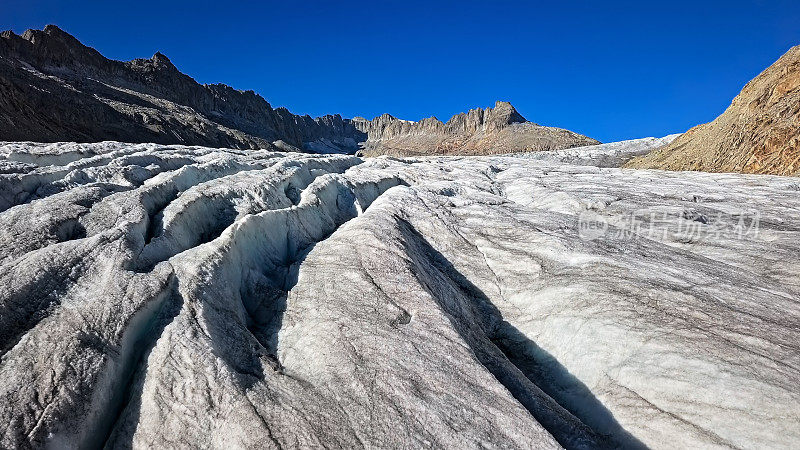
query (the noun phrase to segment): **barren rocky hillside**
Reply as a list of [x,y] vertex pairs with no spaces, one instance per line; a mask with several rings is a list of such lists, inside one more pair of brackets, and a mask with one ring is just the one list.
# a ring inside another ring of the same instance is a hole
[[270,104],[252,91],[239,91],[223,84],[201,85],[179,71],[166,56],[158,52],[151,58],[125,62],[110,60],[57,27],[49,24],[44,30],[29,30],[20,36],[6,30],[0,37],[0,139],[44,142],[63,141],[92,142],[108,140],[170,144],[175,143],[240,148],[276,148],[273,143],[280,140],[276,149],[302,148],[305,143],[324,140],[338,146],[336,150],[355,152],[360,133],[338,115],[315,118],[293,115],[284,108],[273,109]]
[[371,156],[386,154],[396,156],[435,155],[482,155],[523,152],[558,150],[580,146],[598,144],[598,141],[567,130],[542,126],[525,120],[510,103],[498,101],[494,108],[475,109],[454,116],[444,124],[434,117],[424,119],[418,122],[412,122],[398,119],[386,114],[369,121],[359,118],[353,119],[355,127],[367,133],[368,140],[364,145],[364,155]]
[[712,122],[695,127],[679,137],[669,145],[642,157],[631,160],[626,166],[632,168],[652,168],[674,170],[694,170],[712,172],[737,172],[759,174],[800,175],[800,45],[791,49],[776,62],[747,84],[724,113]]

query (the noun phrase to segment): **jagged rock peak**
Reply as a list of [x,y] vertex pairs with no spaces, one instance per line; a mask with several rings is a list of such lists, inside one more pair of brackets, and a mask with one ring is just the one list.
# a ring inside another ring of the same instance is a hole
[[496,101],[494,108],[487,108],[487,111],[493,111],[496,117],[503,117],[508,124],[514,123],[518,123],[527,122],[527,119],[522,116],[513,106],[510,102],[504,101]]
[[34,66],[45,64],[49,66],[73,68],[77,66],[93,66],[108,65],[110,61],[92,48],[84,45],[76,38],[54,25],[48,25],[42,30],[27,29],[20,37],[10,30],[1,34],[4,45],[0,45],[0,56],[23,60]]
[[175,68],[175,67],[172,63],[168,57],[159,51],[157,51],[151,59],[157,66],[162,66],[166,67]]
[[71,35],[60,28],[54,24],[48,24],[43,29],[44,33],[54,36],[59,36],[71,39],[76,39]]
[[445,124],[447,129],[451,132],[475,132],[480,130],[487,131],[496,131],[506,127],[514,123],[523,123],[527,120],[520,114],[516,110],[509,102],[497,101],[494,108],[481,109],[481,108],[472,109],[465,113],[456,114]]
[[[509,125],[513,123],[522,123],[527,121],[513,106],[510,102],[504,101],[496,101],[494,107],[480,108],[471,109],[464,113],[459,113],[452,116],[447,123],[454,123],[460,121],[462,117],[472,117],[477,118],[482,122],[487,119],[491,120],[495,123]],[[359,116],[353,118],[352,121],[363,122],[384,122],[397,121],[411,124],[427,122],[428,124],[437,123],[442,123],[439,119],[434,116],[422,119],[418,122],[400,119],[388,113],[384,113],[374,118],[371,121]]]
[[40,37],[47,36],[62,42],[69,46],[73,46],[79,48],[88,48],[77,39],[57,26],[52,24],[47,24],[43,30],[28,29],[23,33],[22,38],[35,44]]
[[458,134],[497,131],[515,123],[526,123],[526,119],[507,101],[497,101],[493,107],[471,109],[465,113],[460,113],[453,116],[445,123],[433,116],[416,122],[400,119],[385,113],[369,121],[359,117],[353,119],[354,124],[367,133],[371,139],[375,140],[396,137],[403,134],[433,133],[442,134]]

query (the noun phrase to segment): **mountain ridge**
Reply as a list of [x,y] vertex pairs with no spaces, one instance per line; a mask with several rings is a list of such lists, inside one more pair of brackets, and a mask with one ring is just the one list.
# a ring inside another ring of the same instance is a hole
[[[182,143],[239,148],[271,148],[273,142],[279,139],[299,148],[304,142],[324,138],[335,140],[359,135],[339,114],[316,118],[291,114],[286,108],[274,108],[262,97],[251,90],[242,91],[223,84],[199,84],[193,78],[180,72],[164,54],[157,52],[149,59],[140,58],[125,62],[108,59],[56,26],[49,25],[43,30],[28,30],[20,36],[10,31],[3,32],[0,42],[0,54],[3,58],[0,74],[3,92],[16,98],[21,104],[32,98],[46,106],[47,100],[24,88],[41,84],[44,79],[55,74],[78,93],[79,103],[99,112],[107,112],[112,118],[133,128],[128,132],[116,129],[96,114],[91,116],[101,127],[91,127],[90,123],[70,121],[65,132],[47,133],[54,127],[24,123],[20,133],[8,129],[9,118],[0,122],[0,135],[7,140],[33,140],[30,135],[41,135],[44,140],[77,140],[82,141],[113,140],[170,144]],[[152,111],[128,111],[125,118],[113,113],[122,109],[118,103],[132,104]],[[170,125],[171,119],[179,113],[196,115]],[[6,116],[25,108],[15,109],[4,107],[1,113]],[[50,117],[45,113],[43,118],[58,123],[60,117]],[[65,94],[62,89],[45,86],[47,90]],[[103,100],[93,102],[92,94],[98,94]],[[153,102],[149,96],[169,103]],[[41,114],[46,108],[37,108],[36,112]],[[177,130],[181,124],[187,131]],[[182,111],[183,106],[194,111]]]
[[[499,102],[492,108],[479,108],[455,115],[446,124],[432,117],[407,128],[403,125],[412,123],[385,114],[370,120],[362,118],[347,119],[338,114],[316,117],[292,114],[286,107],[274,107],[253,90],[239,90],[221,83],[201,84],[179,70],[166,55],[157,51],[152,57],[122,61],[110,60],[55,25],[48,25],[42,30],[27,30],[20,36],[9,30],[0,34],[0,139],[9,141],[76,142],[117,141],[140,143],[178,144],[323,153],[354,153],[363,147],[367,154],[380,154],[385,149],[391,153],[421,153],[420,145],[434,152],[443,150],[441,143],[452,134],[448,145],[463,141],[467,152],[486,153],[495,142],[491,139],[465,145],[476,134],[495,134],[516,123],[527,123],[508,102]],[[520,130],[538,143],[527,148],[519,146],[511,150],[552,150],[590,144],[598,142],[574,133],[559,135],[547,127]],[[431,134],[425,139],[399,139],[404,135]]]
[[381,115],[371,121],[358,117],[352,119],[356,127],[367,134],[363,153],[368,156],[387,154],[395,156],[408,156],[442,154],[468,155],[473,154],[495,154],[525,151],[538,151],[559,150],[573,147],[599,144],[599,141],[563,129],[542,126],[526,120],[508,101],[497,101],[494,107],[473,109],[454,115],[445,123],[434,116],[415,122],[398,119],[388,114]]

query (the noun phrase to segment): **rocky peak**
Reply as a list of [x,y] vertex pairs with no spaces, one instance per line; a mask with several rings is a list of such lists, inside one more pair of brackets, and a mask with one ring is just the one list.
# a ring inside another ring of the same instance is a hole
[[46,34],[66,41],[70,41],[74,44],[78,45],[83,46],[75,37],[64,31],[57,26],[53,24],[46,25],[42,31]]
[[54,25],[48,25],[42,30],[27,29],[20,37],[9,30],[0,35],[6,45],[0,47],[3,56],[24,60],[28,63],[37,66],[45,65],[53,67],[65,67],[73,69],[78,67],[107,65],[111,62],[95,50],[82,44],[79,40]]
[[416,122],[404,121],[387,114],[381,115],[370,121],[360,118],[353,120],[354,126],[367,134],[368,138],[363,144],[363,154],[369,156],[385,154],[401,156],[455,154],[474,155],[500,153],[525,152],[543,150],[555,150],[584,145],[598,144],[596,140],[563,129],[541,126],[526,120],[508,101],[497,101],[493,107],[477,108],[453,116],[445,123],[433,116]]
[[526,121],[509,102],[497,101],[494,108],[489,107],[485,109],[478,108],[469,110],[467,113],[461,113],[453,116],[446,124],[446,129],[450,132],[473,133],[479,131],[497,131],[506,127],[514,123],[522,123]]
[[163,68],[173,69],[178,70],[172,63],[168,57],[162,53],[157,51],[152,57],[151,60],[156,67]]
[[383,114],[370,121],[361,118],[353,119],[356,126],[367,133],[372,140],[378,140],[388,138],[394,138],[404,134],[473,134],[477,132],[495,132],[515,123],[523,123],[527,121],[509,102],[497,101],[494,107],[472,109],[465,113],[456,114],[445,123],[434,117],[425,118],[416,123],[399,119],[389,114]]
[[496,101],[494,108],[487,108],[487,112],[491,112],[496,121],[509,125],[513,123],[518,123],[527,122],[527,120],[512,106],[510,102],[504,101]]

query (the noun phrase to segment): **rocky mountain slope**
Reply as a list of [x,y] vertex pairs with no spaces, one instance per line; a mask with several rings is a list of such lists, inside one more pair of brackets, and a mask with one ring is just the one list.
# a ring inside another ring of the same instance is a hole
[[546,152],[536,157],[360,158],[144,144],[4,144],[0,153],[0,447],[218,448],[287,447],[380,448],[792,448],[800,439],[800,229],[798,185],[794,178],[610,169],[567,164],[636,154],[664,141],[647,139],[565,152]]
[[497,108],[479,109],[455,116],[446,125],[433,118],[408,127],[406,122],[384,115],[370,121],[363,119],[344,119],[337,114],[316,118],[294,115],[284,108],[273,109],[267,101],[251,91],[239,91],[223,84],[201,85],[179,71],[166,56],[158,52],[151,58],[125,62],[110,60],[57,27],[49,24],[44,30],[28,30],[21,37],[9,31],[0,34],[0,140],[48,142],[61,141],[92,142],[111,140],[139,143],[179,144],[324,153],[354,153],[363,146],[368,153],[481,153],[561,149],[597,142],[572,132],[528,123],[507,103],[498,103]]
[[673,170],[696,170],[712,172],[738,172],[760,174],[800,175],[800,45],[791,49],[776,62],[747,84],[724,113],[712,122],[695,127],[681,136],[669,145],[642,157],[630,161],[626,167],[637,168],[653,168]]
[[275,148],[274,142],[280,140],[276,148],[303,147],[306,142],[324,141],[337,145],[336,149],[354,152],[363,134],[338,115],[316,118],[294,115],[284,108],[273,109],[269,103],[252,91],[239,91],[222,84],[201,85],[179,71],[166,56],[158,52],[150,59],[139,59],[128,62],[109,60],[57,27],[49,24],[44,30],[28,30],[21,37],[7,30],[0,38],[0,139],[9,140],[92,142],[106,140],[171,144],[176,143],[239,148]]
[[364,154],[368,156],[384,155],[403,156],[426,155],[480,155],[522,152],[557,150],[579,146],[598,144],[597,140],[563,129],[541,126],[525,120],[510,103],[498,101],[494,108],[475,109],[454,116],[445,123],[433,117],[414,122],[397,119],[386,113],[370,121],[360,118],[352,119],[357,129],[366,132],[368,140],[364,145]]

